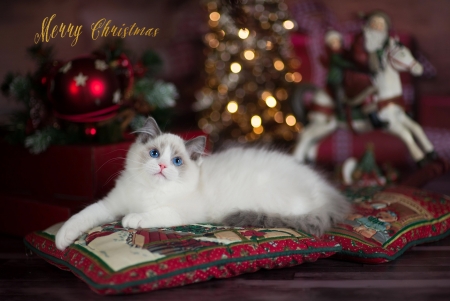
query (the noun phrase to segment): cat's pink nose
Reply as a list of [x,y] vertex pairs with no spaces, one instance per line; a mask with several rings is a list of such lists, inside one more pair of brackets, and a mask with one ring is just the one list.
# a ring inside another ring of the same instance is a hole
[[160,167],[160,169],[161,171],[166,168],[166,165],[161,163],[157,165],[161,166]]

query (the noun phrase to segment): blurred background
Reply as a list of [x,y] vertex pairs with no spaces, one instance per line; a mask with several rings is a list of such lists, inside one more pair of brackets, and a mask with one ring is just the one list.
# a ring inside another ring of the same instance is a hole
[[[9,206],[0,220],[15,218],[8,213],[16,210],[29,221],[20,228],[10,228],[7,233],[23,234],[67,218],[78,209],[106,194],[114,184],[114,178],[124,165],[115,158],[124,157],[131,142],[129,132],[139,127],[148,115],[154,116],[162,127],[190,138],[207,133],[211,148],[227,141],[243,143],[270,143],[290,152],[295,148],[308,122],[304,113],[292,109],[298,85],[310,84],[324,89],[328,72],[320,59],[326,54],[324,36],[330,28],[342,33],[344,48],[349,48],[364,24],[363,17],[375,10],[382,10],[391,17],[391,33],[410,49],[424,68],[423,75],[416,78],[405,72],[401,77],[404,98],[409,115],[421,124],[440,157],[450,160],[450,38],[450,2],[446,0],[423,1],[419,0],[298,0],[242,1],[245,18],[228,5],[229,1],[212,0],[118,1],[99,0],[95,1],[19,0],[2,2],[0,12],[0,78],[4,79],[0,99],[0,123],[3,133],[0,181],[0,194]],[[410,170],[416,166],[406,147],[398,138],[379,130],[359,134],[340,128],[314,145],[315,163],[334,169],[350,157],[360,158],[370,149],[374,160],[366,159],[367,164],[384,164]],[[91,24],[104,18],[119,27],[135,26],[160,29],[156,36],[128,36],[118,41],[101,37],[94,41],[91,36]],[[82,32],[75,46],[71,46],[72,38],[58,36],[41,45],[34,44],[35,34],[41,33],[43,19],[56,14],[51,26],[65,24],[82,25]],[[99,79],[88,94],[76,94],[100,71],[110,74]],[[97,58],[85,58],[95,51]],[[395,172],[388,168],[387,172],[395,178]],[[36,211],[42,214],[33,218]]]
[[[32,46],[35,33],[40,32],[42,20],[56,13],[54,24],[67,23],[83,25],[83,33],[76,45],[71,47],[69,38],[55,38],[48,43],[53,46],[58,59],[68,60],[78,56],[90,53],[104,43],[104,39],[93,40],[89,33],[91,24],[101,18],[111,19],[113,24],[131,24],[135,22],[138,26],[159,27],[161,32],[154,38],[137,36],[124,38],[125,46],[131,50],[137,58],[145,49],[153,49],[160,55],[164,62],[162,71],[158,76],[175,84],[180,94],[176,107],[179,115],[190,114],[191,105],[195,100],[194,93],[203,86],[205,77],[204,64],[206,58],[205,51],[204,35],[209,32],[208,19],[209,14],[205,2],[198,0],[186,0],[146,1],[142,0],[122,1],[109,1],[105,0],[93,1],[19,0],[17,1],[2,1],[2,8],[0,12],[0,35],[2,39],[0,61],[0,78],[4,77],[8,71],[23,73],[35,70],[35,65],[26,52],[26,48]],[[412,36],[415,40],[419,49],[436,69],[436,76],[428,79],[422,79],[417,82],[417,91],[422,95],[450,95],[450,86],[447,81],[450,76],[450,41],[449,37],[450,19],[450,2],[445,0],[436,0],[425,3],[420,0],[394,0],[362,1],[350,0],[294,1],[286,0],[292,17],[304,3],[320,3],[328,9],[332,19],[339,24],[344,25],[357,19],[359,14],[369,12],[375,9],[382,9],[391,16],[394,30]],[[21,105],[0,95],[0,110],[1,120],[5,120],[6,115],[18,109]],[[306,32],[301,27],[292,32]]]

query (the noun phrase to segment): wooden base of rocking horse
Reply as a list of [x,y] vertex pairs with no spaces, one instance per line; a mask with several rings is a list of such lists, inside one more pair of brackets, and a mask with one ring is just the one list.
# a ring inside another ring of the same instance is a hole
[[450,162],[442,158],[437,158],[421,168],[417,170],[405,178],[400,184],[403,185],[419,188],[423,187],[426,184],[434,179],[447,173],[450,169]]

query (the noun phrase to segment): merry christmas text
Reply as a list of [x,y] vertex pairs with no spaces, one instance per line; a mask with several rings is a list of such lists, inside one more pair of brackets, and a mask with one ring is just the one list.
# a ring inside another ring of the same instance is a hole
[[[106,37],[110,36],[124,38],[128,36],[144,36],[155,37],[159,32],[160,28],[154,28],[138,27],[134,22],[130,27],[123,24],[120,28],[119,26],[111,25],[111,20],[107,20],[103,18],[91,24],[91,36],[93,40],[97,40],[100,37]],[[50,25],[56,16],[54,13],[51,17],[47,17],[43,19],[41,33],[36,33],[34,39],[34,43],[47,42],[59,36],[62,38],[66,37],[73,38],[71,46],[75,46],[77,43],[79,38],[82,33],[82,25],[73,25],[70,23],[67,25],[63,23],[59,25]]]

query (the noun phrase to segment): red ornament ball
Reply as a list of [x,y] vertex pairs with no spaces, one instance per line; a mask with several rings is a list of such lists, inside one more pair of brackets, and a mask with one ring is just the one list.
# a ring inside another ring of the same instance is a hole
[[93,57],[84,57],[72,60],[64,64],[58,71],[52,79],[49,89],[49,97],[53,105],[54,110],[61,116],[68,116],[83,115],[92,117],[105,112],[110,112],[109,108],[118,107],[118,104],[122,98],[122,95],[117,77],[105,61],[101,59]]

